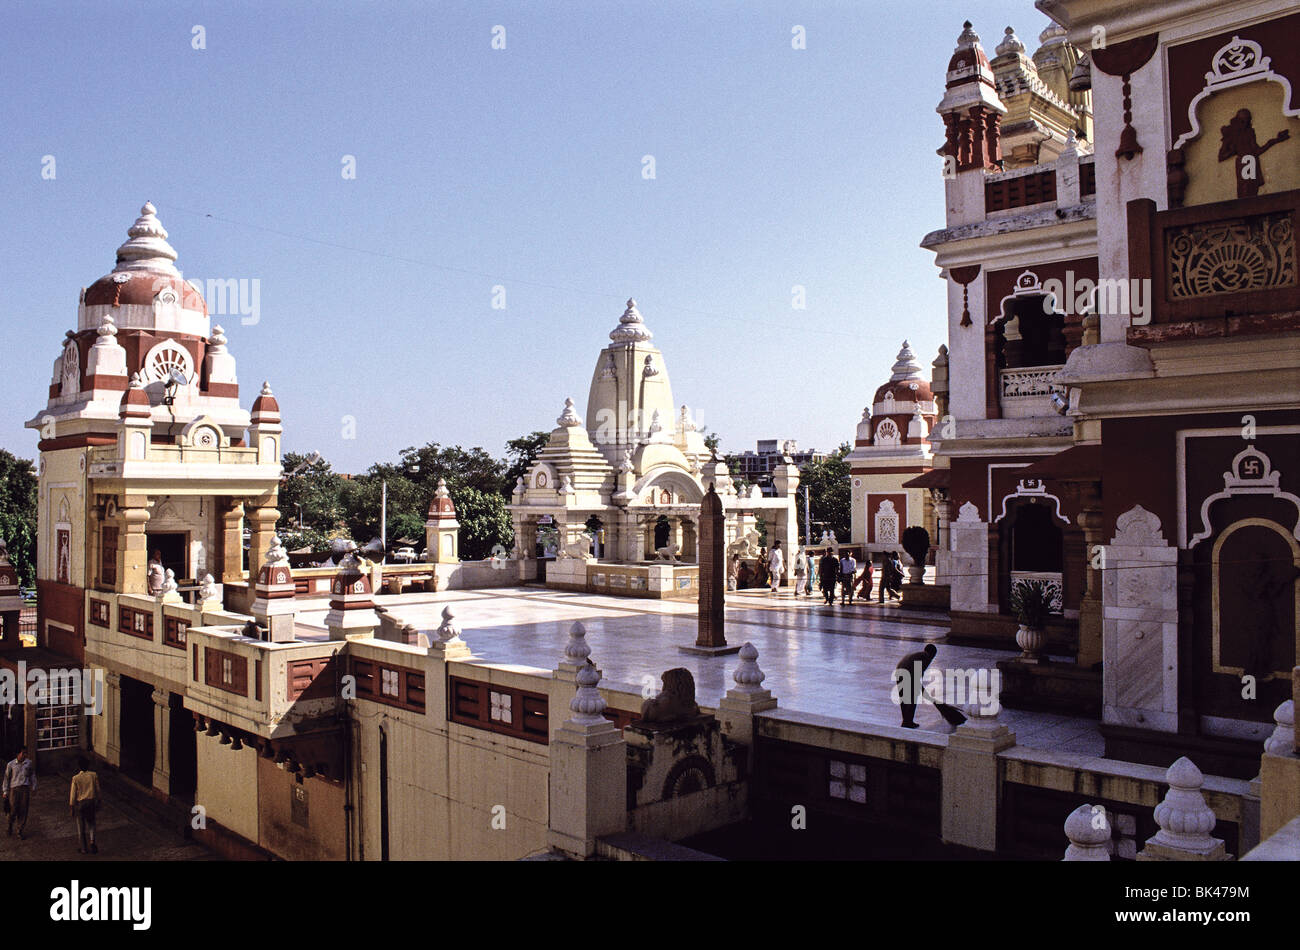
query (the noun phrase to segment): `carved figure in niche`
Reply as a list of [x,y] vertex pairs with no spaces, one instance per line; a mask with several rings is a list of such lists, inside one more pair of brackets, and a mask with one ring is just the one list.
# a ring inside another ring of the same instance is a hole
[[1284,129],[1263,145],[1258,144],[1252,122],[1252,117],[1249,109],[1240,109],[1227,125],[1221,128],[1222,143],[1218,158],[1219,162],[1235,157],[1234,169],[1237,183],[1237,198],[1257,197],[1260,188],[1264,183],[1263,171],[1259,159],[1262,154],[1274,145],[1289,138],[1289,129]]
[[664,689],[657,696],[645,701],[642,706],[641,721],[647,723],[668,723],[700,715],[700,711],[695,699],[695,684],[691,672],[684,668],[674,668],[665,672],[662,677]]
[[676,563],[678,560],[677,556],[680,550],[679,544],[671,543],[667,545],[656,549],[656,560],[664,560]]

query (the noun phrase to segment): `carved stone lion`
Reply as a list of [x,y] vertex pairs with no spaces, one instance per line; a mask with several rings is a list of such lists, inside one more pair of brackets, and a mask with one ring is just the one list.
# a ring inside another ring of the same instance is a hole
[[590,561],[595,560],[590,551],[592,536],[586,532],[579,534],[579,539],[564,545],[557,551],[557,558],[563,558],[578,559]]
[[679,544],[671,543],[667,545],[656,549],[656,559],[670,561],[676,563],[678,559],[677,556],[680,550]]
[[666,671],[662,677],[664,690],[656,696],[643,702],[640,721],[650,723],[667,723],[700,715],[695,698],[695,684],[691,672],[684,668],[675,668]]
[[759,549],[758,545],[760,536],[756,530],[750,530],[729,545],[727,550],[729,555],[740,557],[753,557],[757,555]]

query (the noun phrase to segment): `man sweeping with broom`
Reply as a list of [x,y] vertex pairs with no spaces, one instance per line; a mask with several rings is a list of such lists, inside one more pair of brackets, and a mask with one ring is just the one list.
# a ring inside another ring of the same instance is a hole
[[[895,701],[899,703],[902,713],[902,727],[907,728],[920,728],[915,721],[916,708],[922,698],[931,699],[924,696],[924,674],[937,653],[937,647],[933,643],[925,645],[922,651],[910,653],[900,661],[894,672]],[[967,717],[954,706],[931,700],[942,717],[953,727],[966,723]]]

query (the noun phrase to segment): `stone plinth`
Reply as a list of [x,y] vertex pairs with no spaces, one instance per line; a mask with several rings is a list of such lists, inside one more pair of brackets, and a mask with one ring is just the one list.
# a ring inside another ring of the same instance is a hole
[[903,583],[902,588],[902,606],[921,609],[941,610],[945,611],[950,608],[951,595],[951,586],[946,584],[935,584],[929,585],[917,583]]
[[997,753],[1016,745],[1015,734],[995,718],[974,714],[949,737],[942,764],[942,817],[941,836],[944,841],[990,852],[996,851],[999,789]]

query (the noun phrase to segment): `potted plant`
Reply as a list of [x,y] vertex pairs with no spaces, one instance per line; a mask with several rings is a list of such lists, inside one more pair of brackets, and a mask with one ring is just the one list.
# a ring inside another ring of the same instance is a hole
[[909,555],[913,562],[908,568],[910,582],[916,584],[923,583],[925,567],[930,547],[930,537],[927,530],[923,527],[914,525],[907,528],[903,531],[901,539],[903,548]]
[[1010,609],[1020,625],[1015,640],[1022,650],[1021,659],[1028,662],[1041,662],[1043,646],[1045,642],[1045,628],[1049,617],[1059,606],[1061,594],[1058,584],[1038,579],[1025,579],[1014,582],[1010,598]]

